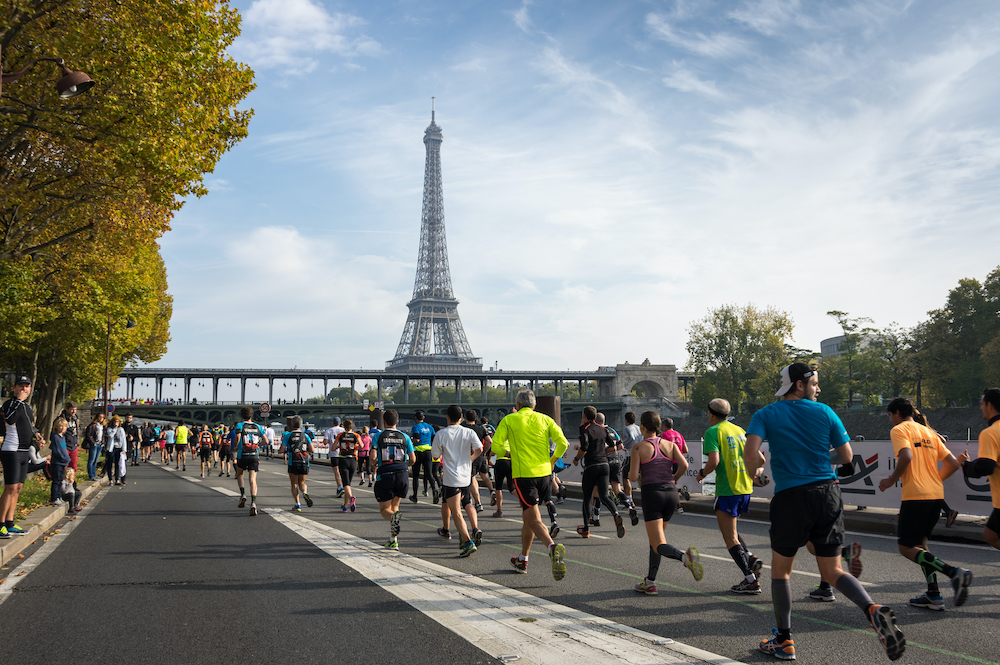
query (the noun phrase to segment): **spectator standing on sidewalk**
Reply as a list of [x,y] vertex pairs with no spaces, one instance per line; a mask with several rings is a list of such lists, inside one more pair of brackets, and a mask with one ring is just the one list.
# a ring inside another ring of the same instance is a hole
[[51,480],[50,501],[55,505],[62,505],[63,502],[61,498],[62,482],[67,468],[70,463],[70,457],[67,450],[65,436],[68,425],[67,421],[61,416],[54,421],[52,430],[50,434]]
[[123,428],[125,432],[127,445],[127,457],[130,466],[138,466],[138,459],[141,442],[141,435],[139,425],[133,421],[133,414],[127,412]]
[[4,520],[0,528],[0,538],[8,538],[12,535],[26,535],[26,531],[15,525],[14,516],[18,498],[28,473],[29,451],[33,441],[37,441],[40,446],[45,442],[33,425],[34,417],[31,407],[26,401],[32,390],[30,378],[21,375],[15,383],[12,396],[0,408],[6,429],[3,443],[0,447],[0,463],[3,467],[4,487],[0,500],[0,519]]
[[81,430],[78,413],[78,409],[75,403],[67,401],[60,416],[65,419],[67,423],[67,429],[64,435],[66,443],[66,447],[70,460],[68,468],[77,469]]
[[121,419],[117,416],[113,416],[107,429],[106,438],[107,444],[105,464],[106,471],[109,481],[116,485],[124,486],[124,479],[125,475],[124,460],[127,445],[125,432],[121,425]]
[[93,416],[92,421],[85,431],[84,436],[83,446],[88,452],[87,472],[89,481],[96,481],[98,477],[97,470],[97,465],[101,455],[103,448],[105,426],[104,424],[105,418],[104,414],[99,412]]

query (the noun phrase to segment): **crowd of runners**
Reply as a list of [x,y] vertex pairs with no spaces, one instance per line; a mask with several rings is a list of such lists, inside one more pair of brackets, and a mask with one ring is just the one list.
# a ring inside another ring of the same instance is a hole
[[[863,571],[860,543],[846,543],[838,474],[849,474],[853,458],[849,435],[834,410],[816,400],[821,390],[815,369],[797,362],[782,369],[778,400],[755,413],[746,432],[730,420],[730,404],[722,398],[709,402],[709,426],[701,444],[705,462],[694,476],[699,483],[715,472],[715,511],[721,536],[740,574],[732,593],[761,595],[764,561],[750,550],[738,529],[739,517],[747,513],[754,485],[776,484],[770,505],[771,593],[776,622],[771,636],[759,643],[760,651],[783,660],[793,660],[790,578],[798,551],[803,547],[816,559],[822,582],[809,596],[816,601],[835,601],[835,590],[857,605],[891,660],[901,657],[906,643],[892,609],[874,601],[858,580]],[[356,511],[353,481],[372,488],[388,533],[385,548],[399,551],[403,500],[417,503],[420,491],[441,507],[440,538],[451,539],[456,531],[460,557],[469,557],[482,547],[480,483],[488,490],[494,518],[504,516],[504,488],[522,509],[521,553],[509,560],[516,573],[527,573],[533,540],[541,541],[555,581],[566,576],[566,546],[559,542],[558,508],[566,493],[558,478],[569,443],[557,422],[537,410],[533,392],[521,391],[514,410],[493,426],[474,411],[450,405],[445,428],[433,428],[418,411],[409,434],[399,430],[399,414],[390,409],[360,429],[350,420],[335,420],[325,434],[343,513]],[[634,587],[640,594],[657,595],[656,578],[663,557],[680,562],[698,581],[705,575],[697,547],[678,548],[668,542],[667,525],[680,504],[676,480],[688,471],[687,444],[670,422],[652,411],[625,414],[626,426],[621,434],[605,424],[602,414],[588,406],[584,410],[572,464],[583,464],[580,538],[589,538],[591,527],[600,526],[600,507],[609,511],[620,539],[627,529],[620,506],[637,527],[641,510],[649,545],[647,574]],[[954,607],[967,602],[973,572],[947,564],[928,550],[928,539],[945,506],[943,481],[959,470],[968,478],[988,477],[994,509],[983,532],[988,543],[1000,550],[1000,388],[983,392],[980,411],[989,424],[980,435],[978,459],[971,459],[967,451],[956,457],[907,398],[894,398],[887,407],[892,426],[890,436],[897,462],[891,474],[879,482],[881,492],[900,482],[903,491],[897,529],[899,554],[919,567],[927,583],[925,591],[908,602],[913,606],[939,612],[947,605],[937,577],[947,577]],[[239,505],[257,516],[257,475],[261,456],[275,451],[287,461],[294,512],[313,506],[306,480],[317,449],[299,416],[289,417],[279,445],[272,430],[253,421],[253,409],[245,406],[235,427],[135,427],[138,448],[132,463],[150,460],[159,450],[160,462],[184,470],[188,451],[200,461],[201,474],[235,475],[240,492]],[[15,451],[33,435],[25,420],[31,411],[16,396],[2,406],[7,428],[2,457],[7,486],[16,482]],[[761,474],[765,461],[770,462],[771,478]],[[633,488],[639,487],[640,503],[633,501]],[[0,512],[10,513],[8,505],[0,501]],[[542,519],[541,506],[546,508],[548,524]]]

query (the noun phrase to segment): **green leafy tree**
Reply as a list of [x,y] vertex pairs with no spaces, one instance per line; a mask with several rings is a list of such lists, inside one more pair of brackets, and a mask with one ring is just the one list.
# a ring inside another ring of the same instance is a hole
[[787,364],[786,347],[792,335],[793,323],[789,314],[770,307],[761,309],[752,304],[742,306],[726,305],[709,311],[707,316],[689,326],[689,339],[686,346],[689,356],[687,368],[710,381],[719,392],[714,396],[726,398],[735,409],[760,407],[772,401],[780,369]]
[[847,406],[851,407],[854,402],[854,397],[859,387],[859,377],[867,385],[870,377],[865,373],[859,374],[863,346],[872,329],[863,324],[871,323],[871,319],[864,317],[850,317],[846,312],[834,310],[826,312],[829,316],[833,317],[841,328],[844,339],[841,344],[840,350],[843,361],[840,365],[840,371],[844,372],[846,381],[845,387],[847,394]]

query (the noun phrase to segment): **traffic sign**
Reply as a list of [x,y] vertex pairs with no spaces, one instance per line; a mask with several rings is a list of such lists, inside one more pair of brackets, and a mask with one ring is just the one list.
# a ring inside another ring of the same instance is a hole
[[264,403],[261,403],[259,409],[260,413],[265,414],[269,413],[271,409],[270,404],[266,402],[262,402]]
[[115,410],[115,406],[112,404],[108,404],[107,407],[107,411],[110,413],[114,411]]

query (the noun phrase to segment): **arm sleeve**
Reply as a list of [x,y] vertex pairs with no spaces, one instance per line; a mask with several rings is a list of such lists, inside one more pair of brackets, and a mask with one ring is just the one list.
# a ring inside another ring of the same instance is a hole
[[588,425],[580,428],[580,450],[584,452],[589,451],[590,447],[590,425]]
[[978,478],[990,475],[996,470],[997,462],[989,458],[979,458],[975,460],[963,463],[962,467],[963,475],[970,478]]

